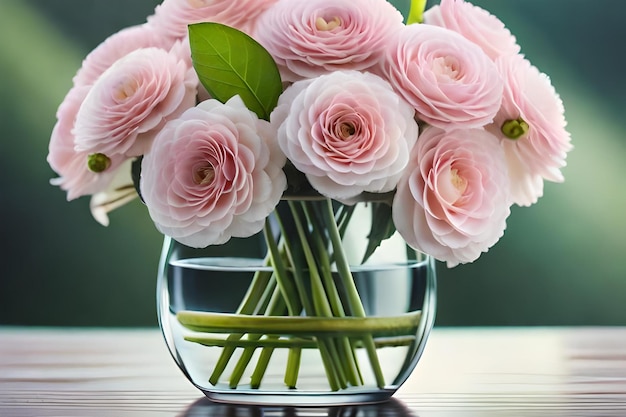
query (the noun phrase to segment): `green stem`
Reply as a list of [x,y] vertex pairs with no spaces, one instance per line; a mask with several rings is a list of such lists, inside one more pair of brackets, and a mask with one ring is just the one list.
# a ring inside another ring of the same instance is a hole
[[[257,347],[258,346],[252,346],[245,348],[236,364],[230,377],[229,384],[231,388],[235,388],[239,383]],[[276,286],[267,307],[266,316],[278,316],[284,314],[285,308],[285,301],[282,296],[279,288]],[[249,334],[247,339],[254,341],[258,341],[263,335],[256,332],[253,334]],[[263,374],[264,370],[259,369],[259,373]]]
[[[327,317],[333,316],[328,298],[321,280],[317,262],[314,256],[308,240],[307,232],[303,226],[304,223],[298,208],[294,202],[288,201],[289,205],[297,232],[308,269],[308,275],[310,280],[313,302],[313,306],[316,316]],[[334,377],[329,376],[329,380],[334,378],[340,387],[344,389],[347,385],[347,380],[342,368],[337,351],[332,339],[324,337],[319,339],[320,343],[320,352],[326,368],[327,373],[332,372]]]
[[[302,346],[295,347],[291,346],[289,351],[286,369],[284,381],[286,385],[290,388],[296,388],[299,372],[300,367],[302,350]],[[313,346],[317,347],[316,342]],[[293,339],[288,342],[292,343]]]
[[308,269],[308,275],[310,279],[313,299],[313,309],[316,316],[324,316],[328,317],[332,315],[331,309],[325,294],[323,293],[323,289],[316,261],[314,257],[305,232],[300,214],[294,202],[288,201],[294,221],[295,226],[300,240],[300,246],[303,252]]
[[[247,291],[242,302],[236,311],[236,314],[254,314],[257,309],[259,304],[263,304],[266,297],[267,297],[266,290],[272,281],[273,272],[270,270],[261,270],[256,272],[250,286]],[[235,352],[235,347],[231,346],[227,346],[222,351],[217,361],[209,380],[212,385],[216,385],[226,368],[230,359]],[[228,338],[232,341],[241,339],[244,335],[243,333],[232,333]],[[263,265],[270,266],[270,260],[267,255]]]
[[[365,317],[365,311],[352,276],[348,262],[343,249],[340,233],[335,222],[333,209],[331,200],[327,200],[324,213],[328,230],[333,248],[335,262],[337,266],[338,274],[347,292],[351,313],[358,317]],[[369,359],[379,388],[383,388],[385,384],[384,378],[376,350],[372,335],[364,335],[363,342],[368,353]]]
[[[250,377],[250,386],[253,388],[259,388],[271,359],[274,352],[275,346],[268,345],[264,345],[258,360],[255,368]],[[279,340],[278,336],[271,336],[266,339],[269,341]],[[298,348],[292,348],[293,350]]]
[[339,388],[344,389],[348,387],[348,381],[341,362],[341,358],[334,343],[335,339],[328,337],[317,337],[323,362],[327,362],[328,371],[332,372]]
[[[302,202],[302,206],[307,219],[312,226],[312,238],[316,256],[319,263],[323,286],[325,290],[325,294],[328,301],[334,317],[345,317],[345,311],[342,304],[340,296],[332,276],[331,265],[327,250],[327,246],[324,241],[323,236],[324,227],[320,223],[320,219],[316,217],[313,212],[314,207],[310,207],[311,203]],[[363,384],[363,380],[356,357],[355,351],[353,350],[347,337],[341,337],[336,340],[337,348],[339,354],[341,358],[340,363],[343,367],[349,382],[354,386]]]
[[[208,336],[186,336],[184,340],[206,346],[215,347],[235,346],[233,347],[243,348],[252,346],[294,350],[309,349],[318,349],[318,344],[314,339],[297,337],[282,338],[278,337],[265,337],[255,341],[244,339],[230,341],[226,338],[219,338]],[[386,347],[393,347],[408,346],[416,340],[415,336],[409,335],[405,336],[387,337],[373,338],[377,348]],[[362,347],[362,343],[356,340],[355,347]]]
[[273,236],[269,223],[269,220],[266,219],[264,230],[265,237],[270,255],[271,265],[272,263],[275,273],[276,281],[286,303],[289,315],[292,316],[296,316],[300,314],[301,305],[297,302],[297,298],[293,296],[297,295],[297,288],[295,288],[293,283],[289,276],[277,243]]
[[277,216],[276,216],[283,238],[284,248],[285,254],[291,265],[294,281],[299,299],[306,315],[315,315],[312,302],[309,298],[303,274],[304,268],[303,260],[298,256],[298,252],[293,245],[295,243],[287,238],[288,235],[284,223],[276,211]]
[[[244,349],[239,358],[232,372],[229,380],[229,384],[230,388],[236,388],[244,372],[256,349],[256,346],[252,346]],[[262,336],[258,335],[249,335],[250,341],[257,341]]]
[[340,235],[343,237],[352,217],[354,212],[355,206],[350,206],[342,205],[338,213],[337,220],[337,224]]
[[[269,362],[274,351],[275,347],[269,346],[263,346],[261,353],[258,360],[254,371],[251,376],[251,381],[250,383],[252,388],[255,389],[260,388],[261,382],[269,364]],[[278,337],[274,336],[267,339],[271,340],[278,340]],[[262,345],[258,345],[255,347],[259,347]]]
[[[228,345],[223,349],[211,375],[208,381],[214,386],[218,384],[219,379],[225,370],[227,365],[235,351],[236,347],[235,345]],[[228,338],[229,341],[236,341],[240,340],[243,334],[231,334]]]
[[330,389],[333,391],[338,391],[341,387],[340,382],[333,366],[332,359],[329,357],[330,353],[326,344],[323,339],[317,338],[317,345],[327,377]]
[[412,0],[411,3],[409,14],[407,21],[407,24],[422,23],[423,21],[423,15],[427,4],[427,0]]
[[[242,302],[236,312],[239,314],[253,314],[258,305],[259,301],[264,297],[264,291],[268,284],[272,279],[273,271],[269,270],[261,270],[256,272],[246,294],[245,294]],[[264,266],[271,266],[269,253],[264,260]]]
[[324,335],[331,336],[344,335],[350,337],[361,337],[367,335],[378,337],[388,337],[413,335],[420,322],[421,312],[417,311],[396,316],[382,317],[340,317],[282,316],[240,315],[234,314],[191,311],[184,310],[177,313],[177,319],[183,326],[191,330],[202,333],[250,333],[272,335],[294,335],[313,336]]
[[[268,219],[266,219],[264,230],[265,237],[276,274],[279,287],[287,304],[288,311],[290,316],[299,316],[304,301],[298,303],[298,299],[302,299],[302,297],[298,297],[299,288],[293,283],[284,264],[282,254],[274,237]],[[291,388],[296,386],[300,365],[301,351],[298,347],[290,350],[284,380],[285,384]],[[283,240],[286,248],[288,243],[285,234]],[[261,354],[271,355],[271,351],[265,352]],[[261,370],[257,367],[259,371],[256,376],[260,376]],[[267,360],[269,361],[269,355]]]
[[257,315],[264,314],[267,310],[271,308],[270,306],[272,302],[274,295],[277,290],[277,280],[275,279],[269,282],[263,294],[263,297],[260,299],[258,304],[254,311],[250,314]]
[[[275,348],[266,346],[261,352],[254,371],[251,377],[251,384],[252,388],[258,388],[267,369],[270,360]],[[278,285],[271,302],[271,303],[277,307],[270,309],[267,313],[267,315],[279,315],[283,313],[286,304],[289,315],[293,315],[289,306],[293,303],[289,301],[292,296],[286,296],[280,285]],[[267,339],[276,340],[280,337],[273,335],[268,337]],[[259,337],[254,339],[259,340],[261,336],[259,334]],[[251,360],[251,357],[246,360]],[[298,350],[300,348],[293,348]],[[259,346],[258,344],[255,348]]]

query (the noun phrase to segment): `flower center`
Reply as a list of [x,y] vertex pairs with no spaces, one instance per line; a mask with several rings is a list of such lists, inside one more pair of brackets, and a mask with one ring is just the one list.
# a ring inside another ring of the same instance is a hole
[[212,165],[208,165],[210,166],[201,167],[197,169],[194,173],[194,182],[198,185],[209,185],[214,181],[215,177],[215,171]]
[[138,86],[137,82],[132,79],[126,79],[118,84],[113,93],[114,98],[119,101],[124,101],[133,96],[137,90]]
[[345,122],[340,124],[339,129],[339,134],[341,138],[341,139],[345,140],[352,136],[356,133],[356,128],[350,123],[345,123]]
[[467,187],[467,180],[458,174],[458,170],[456,169],[452,169],[451,172],[451,176],[450,180],[452,184],[456,189],[458,191],[459,195],[462,195],[465,191]]
[[453,57],[447,56],[445,57],[439,57],[433,60],[433,71],[437,74],[438,78],[443,78],[451,80],[458,80],[460,75],[460,66],[458,60]]
[[322,17],[318,17],[316,20],[315,25],[316,23],[316,28],[321,31],[330,31],[340,26],[341,26],[341,20],[336,16],[329,21]]

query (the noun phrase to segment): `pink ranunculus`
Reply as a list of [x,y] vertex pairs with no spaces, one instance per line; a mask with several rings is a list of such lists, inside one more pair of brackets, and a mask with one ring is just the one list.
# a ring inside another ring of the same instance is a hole
[[496,63],[505,80],[504,96],[502,106],[493,123],[487,128],[499,137],[504,148],[509,166],[513,202],[521,206],[528,206],[536,202],[543,193],[543,179],[561,183],[564,179],[560,170],[566,165],[566,154],[572,148],[570,135],[567,131],[563,104],[547,75],[542,73],[522,56],[518,55],[513,57],[501,57]]
[[248,237],[262,229],[266,218],[276,207],[286,187],[286,178],[282,170],[286,159],[275,142],[276,132],[270,123],[259,119],[244,104],[238,95],[223,104],[213,99],[202,102],[196,107],[188,110],[177,119],[167,123],[155,140],[152,149],[145,155],[142,163],[141,186],[142,195],[157,229],[187,246],[198,247],[224,243],[232,237]]
[[132,52],[138,49],[154,47],[169,50],[174,42],[166,39],[151,27],[146,24],[125,28],[114,34],[109,37],[86,56],[81,67],[74,78],[74,84],[78,86],[94,84],[99,77],[111,66],[117,61]]
[[165,37],[176,39],[181,39],[188,35],[188,25],[203,22],[215,22],[230,26],[250,34],[254,27],[258,16],[273,4],[276,0],[165,0],[156,7],[154,15],[148,17],[148,24],[153,27]]
[[112,65],[95,83],[85,99],[77,115],[74,132],[76,137],[76,150],[80,152],[101,153],[110,156],[121,154],[130,157],[141,155],[148,150],[154,137],[167,120],[175,118],[187,109],[195,105],[198,79],[193,69],[184,58],[159,48],[147,48],[133,51]]
[[482,48],[485,53],[493,60],[501,56],[510,56],[518,54],[521,50],[515,38],[500,19],[483,9],[463,0],[442,0],[440,4],[429,8],[424,14],[424,23],[442,27],[455,31]]
[[51,167],[60,177],[51,180],[52,184],[58,186],[67,192],[67,199],[72,200],[82,196],[94,194],[103,191],[109,185],[125,158],[118,156],[112,158],[110,166],[104,172],[96,173],[88,169],[88,162],[89,152],[75,152],[74,136],[73,131],[75,119],[81,105],[90,88],[85,86],[71,88],[57,111],[57,121],[52,132],[49,144],[49,153],[46,159]]
[[418,136],[418,127],[414,117],[414,109],[393,91],[389,83],[374,74],[355,71],[337,71],[314,79],[296,82],[283,93],[271,118],[272,123],[279,125],[278,140],[280,147],[296,168],[305,174],[311,185],[323,195],[346,202],[362,192],[387,192],[393,190],[408,161],[408,155]]
[[509,187],[504,154],[497,138],[483,129],[476,129],[445,131],[435,127],[429,127],[423,131],[411,155],[410,165],[400,181],[393,201],[392,216],[398,231],[409,245],[442,261],[446,261],[449,267],[462,263],[472,262],[496,243],[503,234],[506,227],[506,220],[510,212]]
[[396,38],[394,43],[387,51],[383,66],[383,72],[397,91],[410,103],[414,106],[420,118],[430,124],[444,129],[467,128],[479,128],[491,122],[500,107],[503,89],[503,82],[495,65],[479,47],[455,32],[444,28],[422,24],[405,26]]
[[387,48],[392,35],[403,27],[402,16],[391,4],[384,0],[312,0],[302,1],[280,0],[260,17],[254,36],[270,53],[278,64],[284,81],[294,81],[313,77],[339,69],[348,70],[366,70],[378,66],[383,50]]

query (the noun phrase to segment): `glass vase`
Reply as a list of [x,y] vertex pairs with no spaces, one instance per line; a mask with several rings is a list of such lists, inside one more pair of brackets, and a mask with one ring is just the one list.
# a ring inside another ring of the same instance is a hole
[[245,404],[295,405],[338,405],[387,401],[407,379],[418,362],[434,322],[436,303],[436,279],[434,259],[409,248],[396,231],[391,230],[381,239],[371,237],[380,233],[381,211],[376,202],[360,202],[349,207],[328,201],[282,201],[274,215],[267,219],[264,231],[247,238],[232,238],[225,244],[197,250],[165,237],[158,274],[157,299],[160,325],[167,345],[175,361],[186,377],[209,398],[215,401]]

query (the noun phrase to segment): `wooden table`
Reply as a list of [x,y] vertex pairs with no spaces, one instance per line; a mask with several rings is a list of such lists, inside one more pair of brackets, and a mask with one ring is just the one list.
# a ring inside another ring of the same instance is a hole
[[626,328],[436,328],[432,334],[423,357],[413,375],[389,403],[354,407],[289,408],[222,405],[209,402],[183,376],[170,357],[157,329],[61,329],[0,327],[0,417],[140,416],[223,417],[333,416],[337,417],[524,416],[626,416]]

